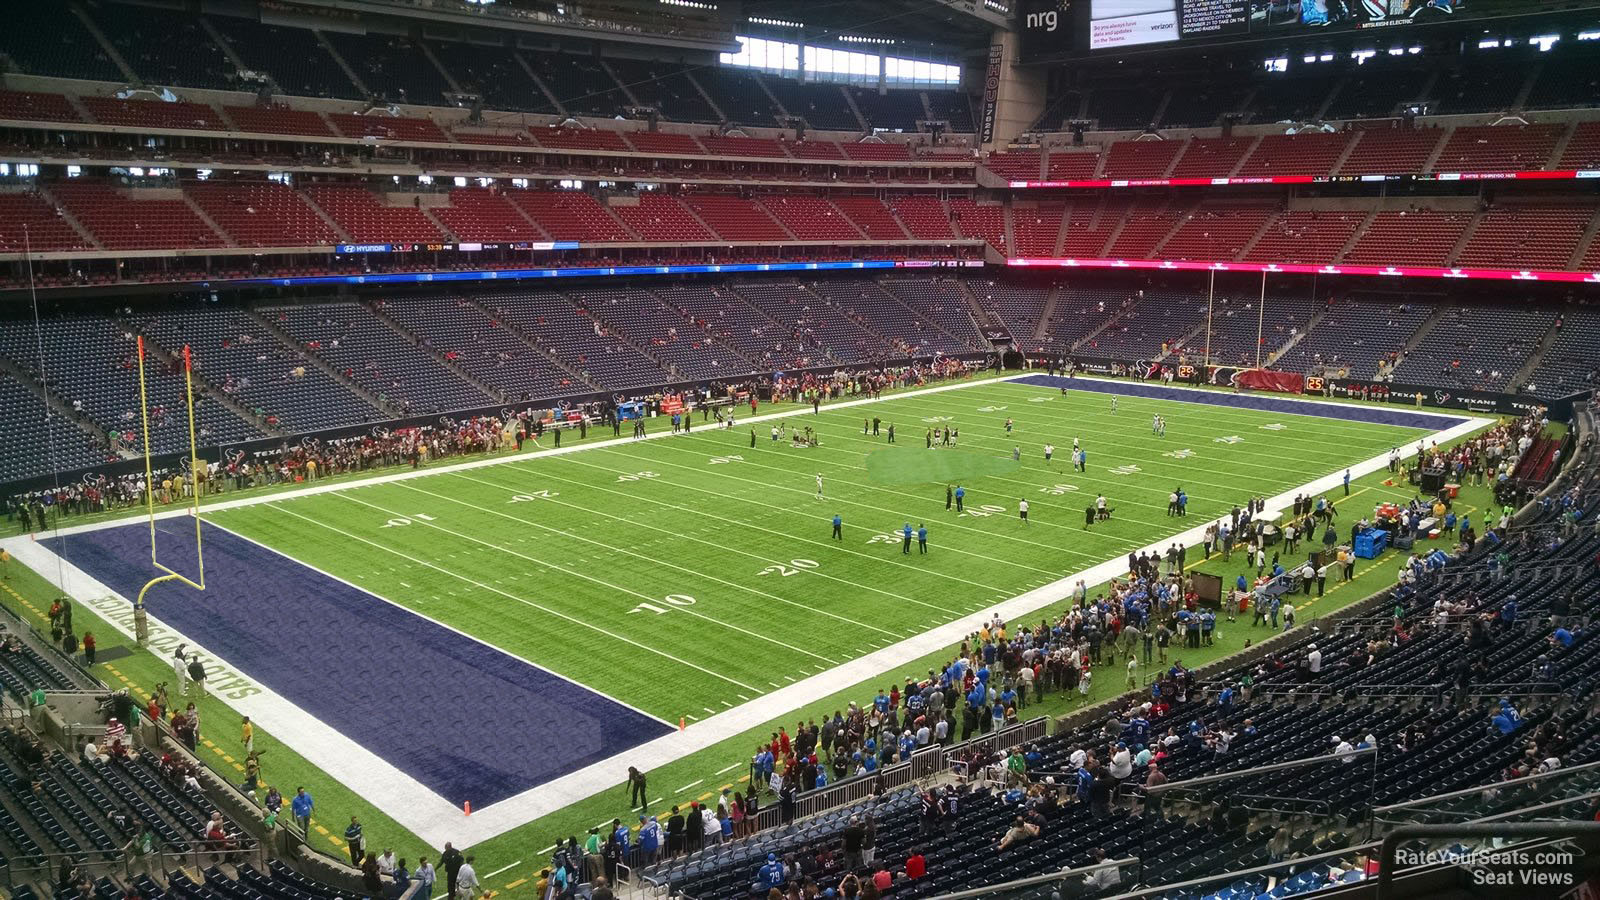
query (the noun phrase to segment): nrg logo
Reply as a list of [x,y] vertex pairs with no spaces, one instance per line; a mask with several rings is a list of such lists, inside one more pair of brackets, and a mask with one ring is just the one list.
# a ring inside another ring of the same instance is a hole
[[1046,32],[1053,32],[1057,29],[1058,21],[1058,13],[1055,9],[1043,12],[1027,13],[1025,26],[1029,29],[1043,28]]

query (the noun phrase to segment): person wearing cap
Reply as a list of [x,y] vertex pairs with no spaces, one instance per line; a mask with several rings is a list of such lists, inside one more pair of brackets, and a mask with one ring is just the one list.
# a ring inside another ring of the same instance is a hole
[[772,852],[767,855],[765,864],[758,870],[756,879],[758,887],[764,890],[781,889],[787,881],[787,874],[784,866],[776,853]]
[[639,818],[638,847],[641,855],[646,863],[653,862],[661,846],[661,827],[659,822],[653,817],[641,814]]
[[1350,743],[1336,735],[1331,738],[1331,743],[1335,744],[1334,753],[1341,756],[1340,762],[1347,765],[1354,762],[1356,758],[1353,752],[1355,748]]

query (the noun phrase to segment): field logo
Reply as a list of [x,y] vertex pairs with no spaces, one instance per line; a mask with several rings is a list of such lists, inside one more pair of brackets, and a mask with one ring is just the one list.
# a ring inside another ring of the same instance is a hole
[[1060,496],[1072,492],[1076,492],[1079,490],[1078,486],[1065,483],[1059,483],[1052,485],[1039,488],[1039,492],[1055,496]]
[[1047,402],[1053,399],[1052,397],[1046,396],[1040,397],[1032,397],[1028,398],[1028,402],[1033,403],[1038,403]]
[[995,406],[991,405],[978,408],[977,411],[980,412],[985,413],[1001,411],[1007,409],[1007,406]]
[[1196,455],[1192,449],[1185,448],[1166,452],[1162,456],[1180,460],[1190,458]]
[[1280,423],[1269,423],[1259,426],[1261,430],[1276,431],[1282,431],[1287,429],[1287,426]]
[[1236,435],[1231,435],[1214,438],[1213,441],[1217,443],[1232,444],[1243,443],[1243,438]]
[[952,416],[936,416],[934,417],[928,417],[921,419],[922,422],[927,423],[937,423],[954,421]]
[[1123,476],[1136,474],[1141,471],[1139,466],[1131,464],[1127,464],[1107,469],[1112,474]]

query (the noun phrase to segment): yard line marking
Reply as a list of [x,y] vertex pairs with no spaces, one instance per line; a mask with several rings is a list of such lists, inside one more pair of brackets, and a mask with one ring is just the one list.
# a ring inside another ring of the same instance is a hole
[[741,767],[744,763],[735,763],[715,773],[715,775],[720,776]]
[[[719,577],[653,558],[627,549],[586,538],[566,530],[422,489],[408,484],[403,487],[529,525],[648,562],[685,573],[696,578],[707,579],[734,589],[772,600],[807,612],[821,615],[880,633],[890,633],[885,630],[854,619],[819,609],[814,606],[795,602],[749,586],[725,580]],[[664,529],[595,510],[589,510],[551,498],[548,502],[582,511],[588,515],[598,515],[640,527],[670,533]],[[516,493],[519,489],[455,473],[454,477],[463,478],[492,487]],[[770,564],[772,561],[759,555],[725,547],[718,547],[727,552],[740,553]],[[858,588],[864,587],[850,582],[844,582]],[[720,546],[704,541],[699,541],[710,546]],[[595,560],[604,560],[603,556],[596,556]],[[898,599],[909,599],[890,594]]]
[[503,873],[523,863],[522,859],[515,862],[489,873],[482,877],[487,878],[491,878]]
[[[984,560],[994,563],[1046,574],[1055,574],[1021,562],[984,555],[953,546],[944,546],[945,551]],[[803,515],[799,511],[793,508],[763,502],[739,495],[732,495],[695,487],[699,495],[720,497],[780,511],[790,515]],[[722,473],[723,477],[745,482],[767,491],[778,489],[810,496],[814,495],[811,489],[805,488],[782,487],[768,482],[763,482]],[[862,507],[881,513],[885,513],[890,519],[903,519],[903,516],[891,510],[855,501],[834,499],[834,501]],[[1029,543],[1049,550],[1055,554],[1078,551],[1067,551],[1057,545],[1044,544],[1018,539],[1011,539],[1023,543]],[[618,474],[621,470],[582,461],[574,460],[576,464]],[[663,478],[652,479],[655,483],[689,489],[689,485]],[[696,468],[681,464],[660,460],[657,464],[699,472]],[[880,533],[880,529],[869,528],[861,525],[845,522],[845,528]],[[992,536],[994,532],[948,523],[943,524]],[[786,473],[793,474],[791,470],[780,469]],[[813,541],[807,543],[823,543]]]
[[[477,538],[419,518],[418,523],[427,527],[488,548],[497,550],[604,587],[628,594],[646,602],[654,602],[659,598],[632,590],[557,564],[546,562],[519,552],[503,545]],[[673,607],[673,612],[684,614],[817,659],[826,659],[820,655],[805,649],[717,619],[683,607]],[[401,516],[396,511],[352,497],[345,497],[348,501],[379,510],[391,516]],[[443,499],[452,499],[427,491],[420,491]]]
[[549,852],[555,849],[557,845],[551,845],[536,852],[542,855]]
[[715,715],[717,711],[709,707],[703,707],[704,711],[709,715]]
[[705,779],[704,777],[677,789],[674,793],[679,794],[683,793],[704,783]]
[[[991,585],[984,585],[958,576],[910,565],[895,559],[878,556],[839,546],[839,542],[822,541],[772,529],[756,524],[728,518],[712,513],[641,495],[627,494],[579,480],[539,471],[540,476],[561,482],[625,496],[636,502],[643,502],[691,513],[741,528],[751,529],[778,536],[788,540],[819,547],[832,546],[835,551],[871,559],[919,572],[981,588],[998,589]],[[796,515],[797,511],[745,498],[703,491],[709,495],[733,499]],[[938,606],[910,597],[891,596],[933,609]],[[614,473],[618,471],[602,466],[591,466],[602,471]],[[522,471],[535,472],[525,467],[515,467]],[[881,592],[874,588],[857,585],[865,589]],[[679,485],[668,480],[666,484]]]
[[416,559],[401,551],[350,533],[315,519],[294,512],[276,504],[270,504],[269,507],[294,517],[317,525],[391,554],[405,558],[425,567],[544,612],[686,666],[731,684],[754,691],[749,685],[658,649],[599,627],[581,619],[563,613],[517,595],[512,594],[426,561]]

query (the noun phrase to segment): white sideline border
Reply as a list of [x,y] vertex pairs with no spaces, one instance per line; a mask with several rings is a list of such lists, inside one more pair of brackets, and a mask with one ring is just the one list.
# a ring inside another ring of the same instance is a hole
[[[593,764],[474,811],[470,817],[436,793],[280,695],[258,684],[261,692],[238,700],[213,694],[278,737],[306,759],[435,848],[450,840],[461,846],[473,846],[624,783],[629,764],[650,771],[959,642],[998,612],[1008,622],[1060,601],[1078,579],[1095,585],[1123,573],[1125,556],[1116,557],[799,681]],[[639,443],[640,438],[622,437],[531,453],[517,453],[221,501],[201,507],[204,513],[535,459],[544,456]],[[88,599],[111,597],[131,606],[129,601],[28,536],[0,540],[0,546],[85,606]],[[829,404],[832,410],[1014,381],[1041,373],[1027,372]],[[1494,423],[1494,419],[1430,411],[1426,414],[1458,422],[1422,438],[1445,444]],[[1266,500],[1268,510],[1281,510],[1296,494],[1325,492],[1342,485],[1342,469]],[[50,536],[71,536],[147,520],[138,515],[56,530]],[[1159,551],[1172,541],[1198,542],[1210,518],[1188,530],[1162,539],[1133,552]],[[1387,453],[1348,466],[1353,479],[1388,466]],[[803,407],[757,415],[735,421],[752,424],[804,415]],[[1273,399],[1322,407],[1349,408],[1347,404],[1273,395]],[[156,513],[157,520],[188,516],[187,508]],[[1206,396],[1215,392],[1171,384],[1167,389]],[[152,632],[160,627],[181,640],[182,635],[152,617]],[[1079,376],[1072,380],[1127,383],[1119,379]],[[131,630],[107,618],[109,625],[131,638]],[[671,437],[671,431],[657,431],[642,440]],[[185,641],[203,654],[219,659],[191,641]]]

